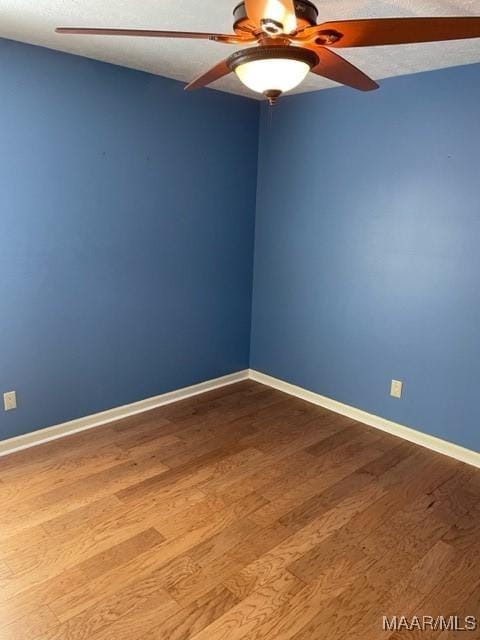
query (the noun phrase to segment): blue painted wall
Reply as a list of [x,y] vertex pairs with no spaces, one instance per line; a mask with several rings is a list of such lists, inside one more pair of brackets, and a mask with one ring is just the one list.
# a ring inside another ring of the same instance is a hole
[[19,410],[0,414],[0,440],[9,437],[233,372],[248,366],[258,125],[258,103],[213,91],[185,94],[181,83],[81,58],[7,41],[0,41],[0,391],[18,390]]
[[[261,126],[257,210],[251,367],[338,400],[480,451],[480,131],[480,65],[386,80],[379,91],[365,95],[341,88],[282,99],[270,117],[264,109]],[[403,400],[388,397],[391,378],[405,381]]]
[[[9,41],[0,41],[0,391],[18,390],[19,410],[0,414],[0,440],[9,437],[245,368],[249,363],[251,290],[258,135],[258,103],[213,91],[185,94],[181,83]],[[262,110],[259,155],[251,366],[317,392],[474,449],[480,450],[478,383],[480,376],[480,139],[480,65],[383,81],[381,91],[365,95],[342,88],[282,99],[273,112]],[[399,401],[388,397],[391,378],[405,380],[405,396]]]

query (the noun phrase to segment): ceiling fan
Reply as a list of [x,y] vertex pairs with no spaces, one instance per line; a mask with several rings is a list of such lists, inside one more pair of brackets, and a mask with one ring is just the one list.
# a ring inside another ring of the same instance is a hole
[[242,44],[257,43],[254,47],[240,49],[186,86],[186,90],[199,89],[234,71],[244,85],[256,92],[264,94],[272,105],[281,94],[298,86],[310,72],[362,91],[378,89],[378,84],[364,73],[332,50],[337,48],[418,43],[474,38],[480,37],[480,17],[388,18],[361,19],[340,21],[317,24],[318,10],[309,0],[246,0],[234,8],[233,34],[204,33],[130,29],[58,27],[57,33],[70,34],[204,39],[227,44]]

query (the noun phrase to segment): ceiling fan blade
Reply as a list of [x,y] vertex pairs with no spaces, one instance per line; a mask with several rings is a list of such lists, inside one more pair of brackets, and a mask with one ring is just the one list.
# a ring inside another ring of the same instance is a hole
[[195,32],[170,31],[154,30],[132,29],[110,28],[88,28],[66,27],[57,27],[56,32],[62,34],[85,35],[122,36],[165,38],[206,39],[235,44],[255,40],[254,36],[238,36],[235,34],[223,34]]
[[335,47],[353,47],[408,44],[475,38],[480,38],[480,17],[451,17],[433,18],[388,18],[353,20],[323,23],[314,27],[309,27],[298,33],[298,39],[314,40],[320,38],[326,37],[322,44]]
[[262,25],[262,21],[268,19],[276,22],[282,25],[284,33],[293,33],[297,27],[297,22],[295,10],[294,0],[245,0],[247,14],[251,22],[261,29]]
[[311,69],[313,73],[350,87],[363,91],[371,91],[379,88],[378,84],[363,72],[346,60],[334,52],[322,46],[308,46],[306,47],[316,52],[320,60],[319,64]]
[[223,60],[214,67],[190,83],[185,87],[185,90],[193,90],[201,88],[208,85],[232,72],[226,61],[228,60]]

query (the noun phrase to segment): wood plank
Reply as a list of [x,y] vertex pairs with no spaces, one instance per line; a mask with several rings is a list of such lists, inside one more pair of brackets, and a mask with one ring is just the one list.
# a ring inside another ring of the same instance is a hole
[[144,580],[101,600],[91,607],[74,616],[46,632],[42,633],[42,640],[89,640],[119,622],[118,628],[122,629],[121,618],[129,618],[139,620],[144,614],[148,619],[152,611],[167,615],[176,613],[179,608],[168,595],[151,580]]
[[367,571],[373,564],[362,554],[355,550],[351,550],[341,558],[333,558],[329,564],[323,571],[318,573],[314,581],[304,587],[285,602],[279,611],[275,611],[273,615],[268,616],[262,624],[246,636],[245,640],[287,640],[302,630],[307,623],[315,617],[325,604],[341,594]]
[[150,528],[121,543],[110,547],[106,550],[80,563],[78,567],[85,575],[88,580],[92,580],[115,567],[116,567],[131,559],[135,558],[140,554],[154,548],[159,545],[164,541],[164,537],[154,528]]
[[182,609],[177,613],[162,622],[140,639],[143,640],[159,640],[159,638],[168,638],[168,640],[187,640],[207,627],[237,604],[237,600],[233,594],[226,588],[221,585],[209,592],[201,599]]
[[113,516],[116,516],[123,506],[122,502],[114,495],[109,495],[85,506],[59,515],[42,523],[41,528],[51,537],[62,537],[78,534],[79,530],[85,527],[92,529],[101,522]]
[[[382,614],[478,615],[480,586],[480,471],[249,380],[0,459],[0,499],[4,508],[0,516],[0,639],[5,640],[220,640],[316,640],[323,637],[333,640],[401,640],[403,634],[386,634],[381,628]],[[443,633],[439,640],[450,640],[451,634]],[[430,635],[409,634],[422,640]]]
[[34,640],[41,634],[46,633],[58,624],[58,620],[52,612],[45,606],[29,613],[29,614],[11,621],[4,625],[2,621],[7,621],[10,617],[7,612],[2,612],[2,620],[0,623],[0,637],[4,640]]
[[[5,559],[17,578],[5,584],[0,583],[0,600],[10,597],[21,591],[24,586],[32,583],[33,579],[47,579],[53,576],[55,572],[78,565],[99,554],[106,553],[120,543],[129,544],[129,540],[139,535],[144,536],[145,527],[151,525],[156,514],[155,505],[150,510],[145,509],[139,513],[134,509],[127,513],[120,511],[118,516],[103,523],[97,528],[88,529],[78,535],[69,538],[59,537],[51,539],[50,543],[44,542],[45,548],[30,549]],[[186,493],[172,502],[166,503],[165,508],[167,513],[180,509],[185,508],[186,504],[193,504],[205,498],[200,492],[197,498],[195,494]],[[103,563],[97,563],[97,572],[103,567]],[[155,535],[157,541],[163,537],[158,532]]]
[[166,619],[178,612],[179,608],[177,604],[171,599],[166,597],[162,591],[155,587],[154,592],[139,608],[132,611],[107,625],[102,627],[96,632],[89,636],[89,640],[137,640],[151,629],[158,624],[158,620]]
[[[109,571],[88,582],[73,586],[69,593],[64,594],[53,601],[50,606],[61,620],[83,610],[98,600],[100,594],[104,596],[126,586],[132,582],[148,576],[155,571],[159,571],[159,575],[163,580],[168,574],[168,570],[177,571],[177,580],[201,567],[193,563],[187,554],[196,545],[212,537],[235,520],[234,515],[238,513],[244,516],[258,505],[256,496],[252,496],[248,500],[244,500],[219,514],[216,519],[187,531],[182,535],[166,541],[158,548],[142,553],[139,557]],[[182,563],[185,558],[185,563],[179,567],[183,569],[184,574],[180,572],[176,566],[169,564],[177,559]]]
[[141,482],[153,476],[157,477],[166,471],[167,467],[160,469],[143,469],[133,462],[125,462],[73,483],[61,487],[35,497],[24,500],[10,507],[9,511],[2,517],[3,521],[0,536],[7,537],[24,529],[46,522],[51,519],[92,503],[102,498],[113,494],[137,482]]
[[282,604],[301,589],[304,584],[287,572],[283,572],[271,580],[266,582],[257,590],[214,622],[192,637],[192,640],[219,640],[227,638],[233,638],[240,640],[253,630],[275,611],[281,608]]
[[[33,580],[31,585],[27,586],[13,596],[4,600],[0,604],[1,610],[5,620],[10,621],[26,616],[32,615],[38,610],[49,605],[57,599],[64,597],[65,594],[82,585],[86,589],[91,589],[84,574],[77,568],[65,570],[49,579],[40,581]],[[61,616],[57,616],[58,621],[62,620]]]
[[292,535],[288,537],[275,547],[252,562],[240,571],[239,575],[235,577],[236,584],[243,582],[248,586],[248,591],[255,591],[266,581],[285,570],[296,561],[316,547],[338,530],[349,520],[358,509],[358,505],[354,504],[346,508],[342,505],[336,506],[326,512]]

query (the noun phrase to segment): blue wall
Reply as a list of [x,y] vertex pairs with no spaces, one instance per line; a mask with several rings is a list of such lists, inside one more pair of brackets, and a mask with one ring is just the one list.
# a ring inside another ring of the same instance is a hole
[[[0,391],[18,390],[18,411],[0,413],[0,440],[245,368],[249,363],[251,293],[258,131],[258,103],[213,91],[185,94],[181,83],[9,41],[0,41]],[[273,112],[261,111],[251,355],[251,367],[352,405],[475,449],[480,450],[478,395],[480,340],[480,69],[479,65],[383,81],[381,90],[367,95],[341,88],[282,99]],[[388,397],[391,378],[405,380],[403,400]]]
[[[327,396],[480,451],[480,138],[480,65],[382,81],[381,90],[364,95],[342,88],[282,99],[271,116],[263,110],[259,164],[251,367]],[[391,378],[405,381],[403,400],[388,397]]]
[[0,439],[23,433],[242,369],[248,366],[258,130],[258,103],[213,91],[185,94],[181,83],[93,61],[7,41],[0,41],[0,391],[18,390],[19,410],[0,414]]

